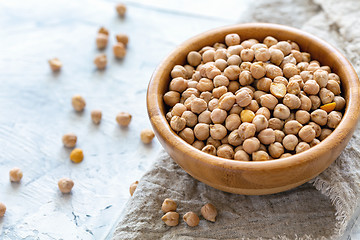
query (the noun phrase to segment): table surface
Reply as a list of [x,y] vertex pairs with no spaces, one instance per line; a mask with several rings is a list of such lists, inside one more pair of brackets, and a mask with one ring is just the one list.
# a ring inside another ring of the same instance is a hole
[[[143,145],[139,138],[140,130],[151,127],[146,112],[146,90],[151,74],[159,62],[177,45],[193,35],[215,27],[231,24],[241,21],[251,3],[247,0],[227,0],[220,4],[214,1],[193,1],[137,0],[125,2],[128,9],[125,19],[118,18],[115,9],[116,1],[87,0],[66,0],[58,1],[50,0],[12,1],[0,0],[0,83],[0,110],[0,201],[7,205],[6,216],[0,219],[0,239],[109,239],[129,196],[129,185],[140,178],[149,167],[161,148],[156,138],[151,145]],[[78,137],[77,146],[83,149],[85,156],[83,163],[73,164],[69,159],[70,150],[62,147],[61,136],[68,132],[74,132]],[[125,60],[117,60],[113,57],[111,47],[117,33],[126,33],[130,39]],[[110,30],[110,40],[107,50],[97,51],[95,44],[96,32],[101,25]],[[60,177],[70,177],[75,183],[72,193],[64,195],[58,191],[57,182]],[[86,100],[87,104],[84,113],[75,113],[71,106],[71,97],[75,94],[81,94]],[[133,117],[130,125],[126,130],[117,126],[114,116],[121,111],[128,111]],[[101,52],[108,55],[108,65],[105,71],[96,70],[92,59]],[[24,176],[20,184],[8,182],[8,171],[16,166],[23,170]],[[50,71],[46,61],[57,56],[63,63],[63,70],[55,74]],[[103,119],[99,126],[92,124],[89,113],[93,109],[102,109]],[[359,239],[360,225],[355,219],[352,224],[353,233],[346,233],[345,239]],[[242,8],[227,8],[234,4],[240,4]]]

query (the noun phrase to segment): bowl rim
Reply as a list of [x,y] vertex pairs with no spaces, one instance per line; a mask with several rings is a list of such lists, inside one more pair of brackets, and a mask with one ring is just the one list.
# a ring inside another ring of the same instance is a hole
[[[201,33],[187,40],[178,46],[164,58],[155,70],[149,82],[147,93],[147,108],[149,117],[153,127],[160,136],[164,139],[169,139],[168,143],[171,147],[187,154],[194,159],[222,168],[229,168],[235,170],[246,170],[259,171],[283,168],[305,163],[313,160],[335,147],[336,142],[345,141],[348,134],[352,132],[352,128],[346,126],[352,126],[356,125],[359,117],[360,110],[359,101],[351,96],[356,93],[350,90],[343,118],[339,124],[331,134],[317,145],[303,152],[288,157],[266,161],[241,161],[223,158],[202,152],[186,142],[171,129],[168,122],[160,109],[159,102],[163,101],[163,95],[159,93],[160,76],[166,65],[171,63],[172,56],[178,53],[183,48],[199,40],[217,33],[225,31],[227,32],[241,28],[268,28],[275,30],[289,31],[302,36],[310,41],[316,41],[321,43],[328,51],[335,52],[337,57],[342,64],[348,70],[346,74],[350,89],[356,88],[358,96],[360,86],[358,77],[352,65],[341,52],[331,45],[318,37],[304,31],[291,27],[277,24],[267,23],[244,23],[220,27]],[[332,139],[337,139],[337,141],[332,141]],[[156,119],[156,124],[153,119]]]

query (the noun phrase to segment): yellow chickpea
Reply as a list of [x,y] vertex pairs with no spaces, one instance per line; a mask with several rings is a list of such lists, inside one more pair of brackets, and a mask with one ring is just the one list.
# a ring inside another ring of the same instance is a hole
[[76,148],[75,149],[74,148],[70,154],[70,160],[75,163],[79,163],[83,161],[84,155],[82,149]]

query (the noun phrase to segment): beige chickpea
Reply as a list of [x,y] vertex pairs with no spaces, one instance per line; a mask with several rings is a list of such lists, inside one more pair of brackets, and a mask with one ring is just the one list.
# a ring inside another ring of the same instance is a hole
[[92,110],[91,113],[91,118],[94,124],[99,124],[101,120],[102,116],[102,114],[101,110],[94,109],[96,110]]
[[212,91],[214,88],[212,80],[205,78],[201,78],[203,79],[200,79],[196,87],[196,89],[200,91],[201,92]]
[[274,142],[275,142],[275,134],[273,129],[269,128],[265,129],[259,132],[258,137],[258,138],[262,144],[268,145]]
[[270,111],[269,109],[265,107],[263,107],[259,108],[256,112],[256,115],[261,115],[265,116],[267,120],[269,120],[271,115]]
[[321,100],[322,104],[327,104],[333,102],[335,95],[334,97],[334,93],[329,90],[325,88],[321,88],[319,94],[319,96]]
[[96,40],[96,44],[98,49],[101,50],[107,47],[108,41],[108,35],[100,33],[100,34],[97,35]]
[[259,108],[259,106],[256,100],[251,100],[250,104],[249,105],[245,107],[245,109],[250,110],[253,112],[257,112],[257,111]]
[[213,97],[211,92],[203,92],[200,94],[200,98],[204,100],[204,101],[208,103],[212,98]]
[[100,30],[99,28],[98,33],[102,34],[109,35],[109,33],[108,29],[107,29],[104,27],[100,27]]
[[276,158],[280,158],[280,156],[284,153],[284,149],[283,145],[279,142],[275,142],[271,144],[270,144],[268,148],[268,149],[270,156],[276,159]]
[[229,80],[226,76],[222,75],[220,75],[216,76],[213,80],[213,83],[215,88],[223,86],[225,86],[225,87],[229,85]]
[[293,94],[288,93],[284,96],[283,100],[283,104],[287,106],[288,108],[292,109],[296,109],[300,108],[301,104],[300,98],[297,96]]
[[243,146],[244,151],[249,154],[251,154],[259,149],[260,145],[260,141],[256,137],[252,137],[250,138],[244,140],[246,141],[244,141],[242,146]]
[[235,103],[236,99],[236,95],[235,97],[233,93],[229,93],[222,95],[219,100],[218,106],[221,110],[222,109],[226,111],[229,111]]
[[293,50],[295,49],[291,50],[291,54],[293,55],[296,60],[297,64],[298,63],[302,62],[302,54],[297,50]]
[[[300,75],[304,82],[307,82],[309,80],[313,80],[313,74],[310,72],[305,70],[301,72],[300,71]],[[314,81],[316,82],[315,79]]]
[[198,225],[200,220],[199,219],[198,215],[197,215],[193,212],[188,212],[184,214],[183,219],[187,224],[188,226],[193,227],[197,226]]
[[177,208],[177,203],[173,200],[169,198],[167,198],[163,201],[161,209],[164,213],[171,212],[175,212]]
[[240,125],[238,129],[239,130],[238,133],[240,137],[240,138],[244,140],[255,136],[256,131],[256,127],[255,124],[246,122],[245,122],[241,124]]
[[228,88],[228,91],[234,93],[240,88],[240,83],[237,81],[230,81]]
[[241,56],[235,55],[230,56],[227,60],[227,64],[230,65],[240,65],[242,61],[243,60],[239,57]]
[[195,51],[191,51],[187,56],[187,61],[190,65],[195,67],[199,65],[201,62],[201,58],[202,60],[201,54]]
[[176,91],[181,93],[187,89],[188,85],[188,81],[181,77],[176,77],[178,78],[174,78],[170,83],[169,88],[170,91]]
[[239,105],[238,107],[238,104],[234,104],[232,108],[230,109],[229,114],[235,114],[240,115],[240,114],[243,109],[243,107],[242,109]]
[[228,91],[227,87],[223,86],[219,86],[221,87],[214,88],[212,92],[213,97],[215,98],[219,98],[225,94],[226,92],[227,94],[227,89]]
[[239,136],[238,131],[237,129],[233,131],[228,135],[228,143],[231,144],[231,145],[236,147],[242,144],[243,143],[243,139]]
[[198,119],[197,115],[190,111],[184,111],[181,116],[183,118],[186,120],[186,126],[190,127],[194,127],[197,124],[198,120]]
[[250,71],[252,75],[255,79],[259,79],[265,76],[266,72],[266,70],[263,63],[261,62],[256,62],[252,64],[250,68]]
[[239,150],[235,152],[234,156],[234,160],[245,161],[250,161],[250,156],[243,150]]
[[131,114],[130,114],[126,112],[121,112],[117,114],[116,119],[117,123],[122,127],[127,127],[130,123],[132,118]]
[[273,116],[275,117],[283,120],[287,119],[290,115],[290,109],[286,106],[283,104],[277,104],[275,108],[274,107]]
[[214,205],[210,203],[206,203],[201,209],[201,213],[204,218],[209,221],[214,222],[216,221],[217,211]]
[[320,88],[322,88],[326,87],[326,86],[328,82],[328,72],[320,69],[314,72],[314,79],[318,84]]
[[58,182],[58,186],[59,190],[63,193],[70,193],[74,185],[73,179],[72,181],[70,178],[61,178]]
[[284,121],[281,120],[277,118],[270,118],[268,121],[269,125],[268,123],[268,127],[274,130],[282,130],[284,125]]
[[270,90],[271,94],[278,98],[282,98],[286,95],[287,89],[285,85],[281,83],[274,83],[272,82],[270,86]]
[[285,133],[283,131],[279,130],[274,130],[275,138],[275,142],[278,142],[282,143],[284,136],[285,138]]
[[225,42],[227,46],[232,46],[240,44],[240,36],[238,34],[234,33],[230,34],[227,34],[225,37]]
[[327,126],[330,128],[336,128],[340,122],[342,118],[342,114],[341,113],[336,111],[333,111],[328,114]]
[[283,158],[290,157],[293,155],[289,153],[285,153],[283,154],[282,154],[280,158]]
[[298,110],[295,114],[295,118],[299,123],[303,124],[307,124],[310,120],[310,113],[307,111],[302,110]]
[[267,128],[268,126],[268,121],[264,115],[260,115],[260,114],[255,116],[252,122],[255,126],[256,128],[256,132],[259,132]]
[[23,173],[20,168],[16,167],[12,169],[9,172],[9,177],[11,182],[20,182],[23,176]]
[[308,94],[314,95],[318,93],[320,89],[320,88],[316,81],[314,80],[309,80],[307,81],[306,81],[304,86],[303,88],[304,92],[306,92]]
[[284,130],[285,134],[294,134],[294,135],[298,134],[298,133],[303,126],[298,121],[294,120],[289,120],[291,121],[286,122],[284,126]]
[[215,50],[220,49],[226,49],[226,45],[222,43],[215,43],[213,46],[213,47]]
[[167,212],[161,219],[166,225],[171,226],[177,226],[179,222],[179,213],[175,212]]
[[209,137],[206,141],[206,145],[212,145],[216,148],[217,148],[221,145],[221,141],[220,140],[216,140],[211,137]]
[[252,97],[249,92],[244,90],[240,90],[236,95],[235,98],[236,102],[240,107],[244,107],[249,105],[251,103]]
[[228,144],[224,144],[220,146],[219,146],[217,150],[217,156],[224,158],[231,159],[235,158],[234,157],[234,151],[232,147]]
[[200,98],[195,98],[197,99],[192,100],[191,105],[191,111],[195,113],[199,114],[207,109],[207,104],[205,100],[204,102],[204,100]]
[[49,65],[51,69],[53,72],[57,72],[61,70],[62,64],[62,63],[58,58],[55,58],[48,60]]
[[300,93],[301,89],[299,83],[296,81],[290,81],[287,86],[287,91],[288,93],[296,95]]
[[326,88],[332,92],[333,92],[334,95],[340,95],[341,91],[339,83],[334,80],[329,80],[327,83]]
[[315,110],[319,108],[321,104],[321,101],[319,97],[314,95],[310,95],[312,96],[309,96],[309,98],[311,101],[311,110]]
[[266,92],[257,90],[257,92],[256,90],[253,94],[253,98],[260,104],[261,100],[260,102],[260,97],[267,94]]
[[269,78],[273,79],[280,76],[280,77],[283,76],[283,72],[281,68],[272,64],[269,64],[265,66],[266,72],[266,76]]
[[[305,62],[299,62],[297,65],[298,70],[299,68],[300,74],[300,76],[302,72],[306,71],[307,67],[308,67],[309,63]],[[305,81],[303,77],[304,83],[306,80]],[[300,52],[301,58],[302,56]]]
[[206,46],[202,48],[199,52],[199,54],[203,54],[205,51],[210,50],[215,50],[215,48],[210,46]]
[[282,51],[278,49],[271,49],[269,50],[270,52],[270,62],[276,65],[280,65],[284,58],[284,55]]
[[261,48],[257,49],[254,53],[255,59],[258,61],[266,62],[266,61],[270,60],[270,51],[266,48]]
[[297,68],[295,64],[291,63],[288,63],[284,65],[283,69],[283,73],[286,78],[290,78],[299,73]]
[[314,111],[311,114],[311,120],[321,126],[323,126],[327,124],[327,118],[328,120],[327,112],[321,109],[318,109]]
[[193,142],[192,146],[201,151],[205,146],[205,143],[203,141],[197,140]]
[[72,105],[74,109],[78,112],[79,112],[83,111],[86,105],[85,99],[81,96],[79,95],[74,95],[72,98]]
[[313,73],[318,70],[319,70],[320,67],[319,64],[312,61],[311,61],[307,69],[307,71],[311,72],[312,73]]
[[214,62],[215,52],[213,49],[212,49],[205,51],[202,55],[202,59],[204,63],[213,62]]
[[299,109],[307,111],[310,111],[312,106],[312,103],[309,97],[308,97],[304,94],[300,94],[300,98],[299,96],[301,103],[301,104]]
[[284,58],[281,64],[280,65],[281,68],[284,68],[285,65],[289,63],[292,64],[296,65],[294,64],[296,64],[296,60],[293,56],[292,54],[289,55],[284,57]]
[[215,146],[211,145],[206,145],[202,150],[203,152],[216,156],[216,150]]
[[310,143],[308,142],[311,142],[315,137],[316,133],[314,129],[311,125],[307,125],[300,129],[300,130],[298,134],[302,141]]
[[186,127],[186,120],[184,118],[177,116],[173,116],[171,119],[170,124],[171,128],[175,131],[178,132],[182,130]]
[[280,76],[278,76],[273,79],[273,83],[279,83],[285,85],[285,88],[288,84],[288,80],[284,77]]
[[268,49],[268,48],[265,44],[261,43],[257,43],[253,45],[252,44],[251,48],[254,52],[258,50],[263,48]]
[[118,42],[113,45],[113,53],[116,58],[121,59],[125,57],[126,55],[126,47],[122,42]]
[[227,116],[227,112],[225,110],[219,109],[214,109],[211,113],[210,117],[213,123],[216,124],[220,124],[224,122]]
[[171,112],[172,116],[180,116],[188,109],[185,107],[186,106],[180,103],[178,103],[172,108]]
[[168,91],[170,92],[165,93],[163,98],[166,105],[169,105],[167,106],[173,107],[175,104],[180,102],[180,93],[178,92],[172,91]]
[[302,61],[305,62],[310,62],[311,58],[310,54],[306,52],[301,52],[302,56]]
[[270,47],[277,44],[278,42],[278,40],[271,36],[267,36],[263,41],[264,44],[268,47]]
[[240,55],[242,60],[245,62],[252,62],[255,56],[255,54],[253,50],[251,49],[244,49],[242,50]]
[[[223,48],[219,48],[217,49],[216,50],[214,56],[214,61],[219,60],[217,59],[222,59],[226,60],[227,58],[227,50]],[[230,63],[229,65],[231,65]]]
[[284,56],[285,56],[291,53],[292,48],[291,44],[286,41],[279,41],[276,45],[277,48],[283,52]]
[[216,140],[220,140],[224,138],[227,134],[227,130],[223,125],[219,124],[213,124],[215,125],[210,125],[210,134],[212,138]]
[[240,68],[241,72],[246,71],[250,71],[250,68],[252,64],[251,62],[244,62],[246,61],[242,62],[240,65]]
[[346,102],[344,98],[340,96],[335,96],[334,99],[334,101],[336,104],[335,110],[338,111],[344,110],[343,109],[345,106]]
[[198,119],[198,122],[201,123],[210,124],[211,122],[211,112],[207,110],[203,111],[200,115],[199,113]]
[[328,80],[335,80],[339,85],[340,83],[340,78],[337,74],[333,73],[329,73],[328,76]]
[[181,78],[186,78],[187,72],[185,68],[183,66],[179,65],[175,65],[172,70],[171,72],[171,76],[172,78],[183,77]]
[[258,80],[257,79],[256,86],[257,90],[264,91],[264,92],[268,92],[270,91],[270,87],[272,83],[272,80],[270,78],[264,77],[262,78]]
[[274,96],[271,94],[266,94],[261,96],[260,97],[260,103],[263,107],[267,107],[268,109],[273,110],[278,103],[278,99]]
[[322,141],[332,133],[332,130],[327,128],[325,128],[321,130],[321,133],[319,137],[319,140]]
[[315,137],[319,137],[321,133],[322,130],[320,126],[314,122],[310,122],[308,125],[312,126],[315,131]]
[[210,79],[214,79],[216,76],[221,75],[221,71],[213,64],[210,64],[205,67],[206,76]]
[[129,188],[130,195],[133,196],[134,193],[137,187],[139,182],[137,181],[136,181],[132,183]]
[[225,76],[230,80],[236,80],[238,79],[240,74],[240,70],[239,66],[235,65],[232,65],[228,66],[228,67],[224,69],[224,76]]
[[228,67],[228,64],[226,60],[222,59],[218,59],[215,61],[215,65],[220,71],[224,71],[225,68]]
[[242,42],[241,41],[241,45],[243,46],[243,48],[247,49],[245,48],[250,48],[255,44],[259,43],[258,40],[254,39],[250,39],[246,40]]
[[[154,130],[148,129],[143,129],[140,134],[141,141],[145,144],[147,144],[151,143],[151,142],[155,136],[154,132],[152,131]],[[192,131],[190,128],[186,128],[188,129]],[[183,129],[182,133],[184,131]],[[190,145],[192,143],[191,141]],[[180,133],[179,134],[180,136]]]
[[288,151],[293,151],[296,147],[298,144],[298,138],[293,134],[290,134],[286,135],[283,139],[282,143],[285,149],[290,150]]
[[225,127],[230,131],[232,131],[236,129],[240,126],[241,122],[240,116],[237,114],[231,114],[228,116],[227,117],[225,121]]
[[3,217],[4,216],[6,211],[6,207],[4,203],[0,202],[0,217]]
[[229,57],[233,55],[240,55],[241,51],[244,49],[241,45],[238,44],[238,45],[229,46],[227,49],[227,56]]
[[308,144],[310,144],[310,148],[311,147],[318,145],[320,142],[321,141],[315,138]]
[[246,86],[252,84],[254,81],[254,79],[250,71],[246,70],[245,70],[241,72],[239,76],[239,81],[242,86]]
[[295,151],[297,152],[295,153],[300,153],[305,151],[309,149],[310,149],[310,145],[308,143],[304,142],[300,142],[296,147]]
[[126,12],[126,5],[122,3],[120,3],[116,5],[116,10],[119,16],[123,18],[125,16]]
[[203,123],[199,123],[195,125],[194,129],[194,133],[195,137],[199,140],[205,140],[209,137],[210,133],[210,129],[208,124]]
[[94,63],[99,70],[102,70],[106,68],[107,62],[107,58],[105,54],[100,54],[96,56],[94,60]]
[[129,41],[129,38],[126,34],[120,33],[115,36],[115,37],[117,41],[118,42],[120,42],[123,43],[126,47]]
[[266,151],[260,150],[261,151],[257,151],[253,153],[252,154],[252,160],[255,161],[265,161],[270,159],[268,153]]
[[75,147],[77,140],[77,136],[73,133],[68,133],[64,135],[63,134],[62,141],[64,146],[70,148],[71,148]]

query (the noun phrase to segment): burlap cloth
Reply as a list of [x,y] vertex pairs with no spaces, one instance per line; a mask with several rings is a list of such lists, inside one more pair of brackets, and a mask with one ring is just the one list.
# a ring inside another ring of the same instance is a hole
[[[135,193],[126,206],[114,235],[113,239],[338,239],[343,235],[348,223],[356,209],[360,194],[359,178],[360,169],[359,160],[360,154],[359,129],[357,129],[349,144],[339,157],[327,170],[311,181],[295,189],[282,193],[265,196],[245,196],[226,193],[210,187],[194,179],[180,168],[165,152],[161,153],[153,166],[142,178]],[[341,1],[337,0],[319,1],[281,1],[258,1],[251,9],[248,17],[249,21],[273,22],[295,26],[320,37],[333,44],[345,54],[359,73],[360,67],[360,12],[360,1],[354,0]],[[201,217],[199,227],[189,228],[182,219],[177,227],[168,227],[160,219],[163,214],[160,209],[162,202],[165,198],[173,198],[178,204],[178,211],[181,217],[186,211],[194,211],[200,215],[200,209],[203,204],[210,202],[216,206],[219,212],[216,223],[208,222]]]

